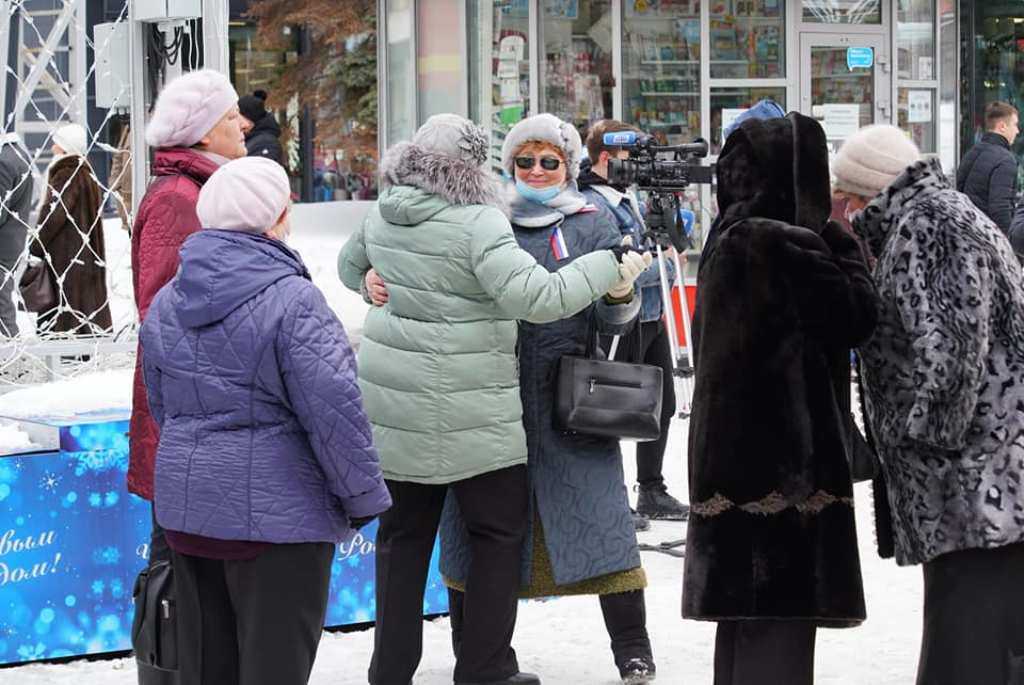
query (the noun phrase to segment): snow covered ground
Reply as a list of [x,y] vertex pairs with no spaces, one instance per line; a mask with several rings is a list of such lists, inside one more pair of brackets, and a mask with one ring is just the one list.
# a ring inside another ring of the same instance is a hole
[[[901,569],[876,557],[870,509],[870,488],[861,484],[857,489],[859,538],[868,608],[868,622],[855,629],[819,631],[816,682],[822,685],[905,685],[914,681],[921,628],[921,578],[919,568]],[[595,597],[574,597],[521,604],[514,643],[523,669],[538,673],[547,685],[612,685],[618,682],[598,604]],[[659,553],[642,554],[650,583],[647,593],[648,624],[659,672],[658,682],[675,685],[711,684],[714,625],[680,619],[682,560]],[[133,685],[136,681],[133,665],[128,659],[55,665],[36,665],[0,670],[0,682],[4,685]],[[366,682],[365,673],[372,649],[372,630],[358,633],[324,633],[311,681],[315,685],[358,685]],[[415,685],[446,685],[452,683],[452,661],[448,620],[444,619],[424,624],[424,654]],[[672,493],[686,493],[684,458],[686,438],[685,423],[675,423],[670,441],[667,475]],[[643,541],[653,543],[685,536],[685,524],[662,522],[640,536]],[[630,478],[635,466],[631,448],[627,443],[625,464]]]
[[[879,560],[875,552],[870,489],[862,484],[857,490],[860,549],[868,606],[868,622],[856,629],[819,631],[817,658],[817,682],[823,685],[904,685],[914,681],[921,628],[921,569],[898,569],[893,562]],[[596,597],[577,597],[522,604],[514,642],[523,669],[539,673],[548,685],[612,684],[618,682]],[[650,583],[647,593],[648,624],[659,672],[658,682],[675,685],[708,684],[712,681],[714,625],[680,619],[682,560],[655,552],[642,555]],[[350,228],[323,224],[295,227],[291,244],[302,253],[313,276],[353,338],[358,338],[366,308],[359,296],[345,290],[337,280],[334,259]],[[121,660],[0,668],[0,685],[129,685],[137,682],[132,661]],[[353,685],[366,683],[365,675],[372,648],[372,631],[324,635],[311,681],[315,685]],[[444,619],[424,624],[424,656],[415,682],[419,685],[441,685],[453,682],[449,623]],[[131,317],[131,285],[126,256],[128,241],[115,222],[107,230],[115,320],[123,322]],[[683,496],[687,490],[685,465],[686,423],[675,422],[669,443],[666,475],[672,492]],[[642,541],[653,543],[685,536],[685,523],[655,523],[651,531],[640,534]],[[60,391],[28,398],[45,406],[59,401]],[[632,446],[625,444],[627,478],[630,482],[635,472]]]

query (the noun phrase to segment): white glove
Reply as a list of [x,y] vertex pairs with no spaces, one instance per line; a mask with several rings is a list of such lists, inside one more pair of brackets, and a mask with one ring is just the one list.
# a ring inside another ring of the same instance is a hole
[[633,283],[651,264],[653,259],[650,252],[641,253],[635,252],[626,252],[622,257],[619,266],[620,279],[607,293],[608,297],[615,299],[623,299],[628,296],[633,289]]

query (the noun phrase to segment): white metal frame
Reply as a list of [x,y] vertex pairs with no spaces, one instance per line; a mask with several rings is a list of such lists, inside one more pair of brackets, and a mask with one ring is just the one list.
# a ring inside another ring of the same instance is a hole
[[[62,108],[63,116],[70,122],[86,125],[86,40],[84,24],[85,0],[64,0],[60,9],[29,12],[23,7],[17,12],[17,63],[14,70],[19,80],[13,108],[13,131],[20,133],[48,133],[56,122],[40,121],[28,115],[33,99],[39,90],[45,90]],[[28,33],[25,29],[26,20],[43,15],[54,16],[54,23],[36,54],[25,44]],[[49,71],[53,57],[62,51],[68,54],[69,66],[66,85],[55,79]],[[7,24],[4,28],[3,45],[6,49],[0,57],[0,61],[6,65],[10,46]],[[5,2],[3,16],[8,18],[16,14],[13,2]],[[63,40],[66,32],[69,40]],[[2,79],[6,81],[6,71]]]
[[[7,65],[10,49],[10,31],[13,21],[14,4],[12,0],[0,0],[0,37],[0,65],[5,66],[0,71],[0,119],[6,111],[7,91]],[[0,120],[0,131],[6,130],[6,121]]]

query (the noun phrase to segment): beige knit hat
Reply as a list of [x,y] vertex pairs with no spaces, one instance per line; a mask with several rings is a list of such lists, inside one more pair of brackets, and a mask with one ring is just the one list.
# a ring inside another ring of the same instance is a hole
[[861,129],[845,140],[832,163],[832,172],[835,189],[870,198],[875,197],[909,167],[920,159],[921,154],[915,143],[900,129],[891,125],[873,125]]

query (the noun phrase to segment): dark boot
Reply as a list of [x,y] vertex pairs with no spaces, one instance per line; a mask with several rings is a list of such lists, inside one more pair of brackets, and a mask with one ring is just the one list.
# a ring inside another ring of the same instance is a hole
[[537,675],[529,673],[520,672],[510,677],[497,681],[489,681],[485,683],[455,681],[455,685],[541,685],[541,681]]
[[661,482],[650,485],[640,485],[638,489],[639,493],[637,505],[637,513],[652,520],[664,520],[687,521],[690,508],[669,494],[665,485]]
[[641,532],[648,531],[651,527],[650,523],[647,518],[641,515],[635,510],[631,509],[631,516],[634,526],[635,532]]
[[623,685],[643,685],[654,680],[656,676],[656,667],[651,657],[637,657],[629,660],[620,667],[619,670]]

